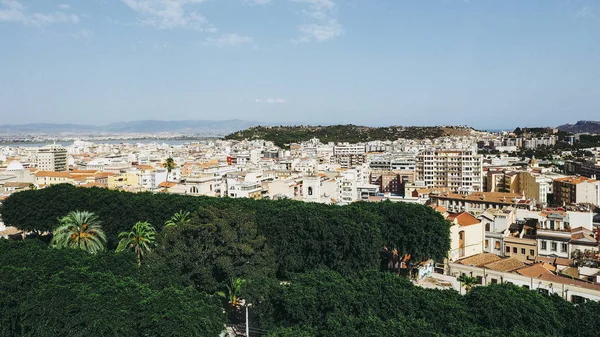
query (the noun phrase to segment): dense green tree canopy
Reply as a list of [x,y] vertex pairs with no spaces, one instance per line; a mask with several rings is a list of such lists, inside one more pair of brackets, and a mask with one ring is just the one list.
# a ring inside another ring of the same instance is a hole
[[452,290],[432,290],[415,287],[407,280],[391,273],[372,271],[349,277],[327,270],[318,270],[308,273],[296,275],[283,285],[276,281],[260,280],[251,281],[245,288],[245,297],[255,305],[253,312],[260,328],[270,331],[270,336],[374,336],[565,336],[569,335],[590,336],[598,332],[600,313],[598,303],[587,303],[576,306],[556,297],[549,297],[530,290],[507,284],[473,288],[467,295],[463,296]]
[[290,144],[309,140],[313,138],[318,138],[323,142],[347,142],[354,143],[371,141],[376,140],[387,140],[394,141],[400,138],[414,139],[435,138],[454,135],[469,135],[472,129],[465,127],[443,127],[435,126],[429,127],[409,126],[371,127],[352,125],[332,125],[330,126],[258,126],[239,131],[226,136],[225,139],[240,140],[256,140],[258,139],[272,141],[279,147],[286,147]]
[[81,249],[52,249],[40,239],[18,241],[0,240],[0,336],[217,336],[226,322],[225,308],[230,305],[215,294],[234,288],[228,283],[242,278],[241,291],[235,290],[236,303],[239,297],[252,304],[251,315],[252,329],[273,337],[300,336],[530,336],[596,336],[600,328],[600,304],[593,302],[574,305],[556,297],[549,297],[507,284],[473,288],[465,297],[452,290],[432,290],[416,287],[407,279],[380,269],[380,254],[384,246],[412,256],[414,261],[430,258],[443,259],[449,247],[449,223],[431,209],[418,205],[385,203],[357,203],[342,207],[291,201],[264,201],[206,198],[160,194],[132,194],[99,189],[86,189],[69,186],[57,186],[41,190],[20,192],[7,199],[0,210],[7,223],[31,230],[44,231],[56,225],[55,219],[75,209],[84,209],[96,213],[115,249],[119,232],[131,230],[130,225],[143,220],[162,225],[178,211],[190,212],[189,221],[159,229],[155,234],[155,247],[147,252],[139,271],[135,252],[106,250],[93,255]]
[[0,240],[0,255],[3,259],[0,271],[0,336],[217,336],[223,329],[225,321],[220,302],[216,297],[207,295],[188,288],[177,288],[152,289],[136,280],[135,256],[131,253],[117,254],[108,252],[92,255],[83,251],[66,249],[58,250],[49,248],[35,239],[22,242]]
[[[203,272],[202,275],[221,274],[224,280],[232,276],[241,277],[237,271],[235,256],[245,256],[241,261],[252,266],[253,255],[263,255],[259,260],[266,261],[268,254],[274,255],[277,275],[283,278],[290,273],[304,272],[318,268],[329,268],[345,275],[368,269],[378,269],[382,247],[397,248],[401,254],[411,254],[414,261],[425,258],[444,259],[449,248],[449,224],[436,212],[426,206],[398,203],[357,203],[347,206],[336,206],[287,200],[278,201],[184,196],[171,194],[129,193],[96,188],[79,188],[68,185],[57,185],[40,190],[15,193],[5,201],[0,211],[6,224],[27,230],[45,231],[54,228],[56,219],[75,209],[87,210],[97,214],[107,235],[110,249],[117,247],[118,233],[130,230],[130,225],[140,221],[148,221],[161,230],[173,214],[182,211],[191,213],[189,223],[166,230],[162,238],[156,238],[165,247],[181,246],[178,250],[167,252],[157,247],[157,255],[173,254],[189,260],[183,253],[219,255],[220,266],[217,271]],[[192,275],[199,267],[189,268],[182,262],[187,274]],[[234,244],[236,236],[248,240],[242,245]],[[190,247],[206,245],[199,253]],[[223,251],[221,242],[232,243]],[[196,242],[181,237],[201,238]],[[209,278],[199,283],[214,284]]]

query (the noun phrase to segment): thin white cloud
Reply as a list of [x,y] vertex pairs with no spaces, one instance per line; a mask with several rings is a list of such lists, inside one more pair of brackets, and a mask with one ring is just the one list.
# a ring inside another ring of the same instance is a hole
[[278,98],[274,98],[260,99],[258,98],[254,100],[256,101],[254,102],[258,103],[277,104],[282,104],[288,102],[284,99]]
[[336,3],[332,0],[290,0],[293,2],[308,5],[307,9],[302,10],[303,15],[307,17],[311,22],[297,26],[300,37],[294,41],[298,42],[306,42],[315,41],[322,42],[334,39],[344,34],[344,29],[337,19],[337,12]]
[[576,11],[575,16],[578,18],[587,19],[591,18],[595,18],[597,17],[595,13],[592,10],[592,9],[587,6],[583,6],[578,10]]
[[13,0],[0,0],[0,22],[10,22],[39,27],[57,23],[67,23],[76,24],[81,20],[76,14],[69,14],[59,11],[52,13],[42,13],[36,12],[30,13],[25,6],[22,5],[19,1]]
[[68,4],[60,4],[59,7],[61,9],[66,10],[71,8],[72,7]]
[[197,12],[188,10],[191,5],[197,5],[207,0],[122,0],[126,5],[136,12],[140,15],[139,24],[146,25],[162,29],[185,28],[202,31],[215,32],[218,30],[201,15]]
[[314,40],[321,42],[327,41],[335,38],[345,33],[342,27],[336,20],[332,20],[325,24],[311,24],[303,25],[299,26],[299,30],[301,34],[300,42],[308,42]]
[[93,33],[91,30],[85,29],[83,29],[71,34],[70,35],[75,39],[89,39],[91,36],[92,38]]
[[223,47],[232,47],[241,45],[253,42],[253,38],[249,36],[245,36],[236,34],[224,34],[215,38],[211,37],[207,37],[202,45],[208,46]]
[[243,0],[244,3],[251,6],[258,6],[265,5],[271,3],[271,0]]

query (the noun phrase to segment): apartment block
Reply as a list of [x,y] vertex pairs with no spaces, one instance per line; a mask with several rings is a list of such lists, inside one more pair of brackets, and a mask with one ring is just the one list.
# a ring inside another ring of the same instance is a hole
[[433,150],[431,149],[420,152],[417,157],[416,171],[418,180],[424,181],[427,188],[449,188],[454,191],[467,192],[479,192],[483,191],[482,166],[482,156],[477,154],[472,150]]
[[535,200],[539,203],[544,205],[548,203],[548,195],[553,193],[553,180],[551,176],[546,175],[538,173],[525,171],[523,172],[519,172],[519,193],[523,194],[525,198]]
[[583,177],[566,177],[555,179],[553,183],[553,192],[554,204],[558,205],[579,204],[586,203],[596,205],[600,205],[600,181]]
[[390,193],[394,195],[405,195],[405,190],[404,188],[406,183],[412,183],[414,180],[414,174],[411,172],[400,172],[377,170],[371,172],[370,177],[370,184],[376,185],[379,187],[379,191],[383,193]]
[[59,145],[48,145],[39,149],[37,153],[36,160],[37,167],[41,171],[45,171],[64,172],[68,170],[67,161],[67,150],[63,147]]

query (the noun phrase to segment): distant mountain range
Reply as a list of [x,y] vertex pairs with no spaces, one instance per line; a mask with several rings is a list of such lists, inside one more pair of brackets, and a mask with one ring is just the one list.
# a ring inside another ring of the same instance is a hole
[[575,124],[566,124],[556,127],[561,131],[572,133],[585,133],[600,134],[600,121],[579,121]]
[[147,120],[126,122],[108,124],[99,126],[93,125],[40,123],[5,125],[0,125],[0,133],[7,134],[48,134],[71,133],[77,134],[92,133],[112,133],[116,134],[131,133],[138,133],[142,134],[155,133],[175,133],[218,136],[227,134],[254,126],[264,124],[256,121],[234,120],[224,120],[218,121],[200,120],[167,121]]

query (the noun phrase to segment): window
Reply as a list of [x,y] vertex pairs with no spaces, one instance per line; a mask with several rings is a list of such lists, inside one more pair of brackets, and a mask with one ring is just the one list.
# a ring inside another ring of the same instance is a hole
[[562,243],[561,246],[561,252],[567,252],[567,245],[566,243]]
[[505,251],[506,253],[510,253],[510,247],[508,246],[506,246]]
[[488,249],[489,245],[489,240],[485,240],[485,248]]
[[541,249],[543,250],[547,250],[547,241],[541,241]]
[[500,250],[500,241],[496,241],[495,244],[495,248],[496,250]]
[[480,276],[475,277],[477,278],[477,283],[479,284],[483,284],[483,278]]
[[529,286],[527,285],[522,285],[522,288],[527,289],[529,289]]
[[535,251],[532,249],[530,249],[530,254],[528,255],[532,256],[535,256]]
[[516,248],[518,247],[513,247],[513,254],[517,254],[518,249]]
[[551,242],[551,251],[557,251],[557,243],[555,242]]
[[486,223],[485,227],[485,231],[488,231],[489,233],[490,229],[490,224],[488,223]]
[[585,298],[580,296],[574,295],[572,295],[571,298],[571,302],[575,304],[578,304],[583,303],[587,300]]
[[555,229],[555,224],[554,220],[551,220],[550,223],[550,229],[553,230]]
[[494,278],[491,279],[491,284],[497,284],[498,282],[498,280]]
[[546,289],[538,288],[538,292],[543,295],[549,295],[549,291]]
[[525,248],[521,248],[521,255],[525,255],[526,253],[526,249]]

